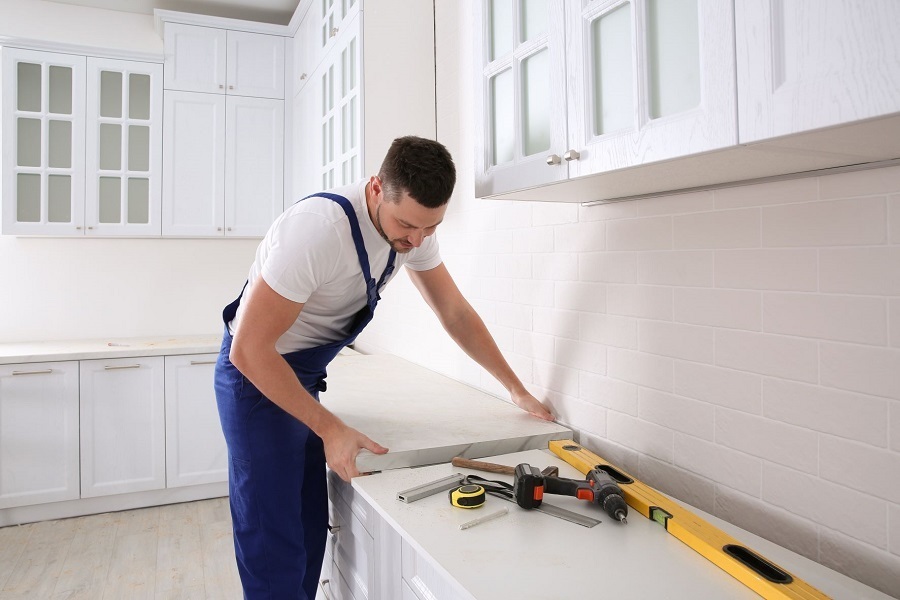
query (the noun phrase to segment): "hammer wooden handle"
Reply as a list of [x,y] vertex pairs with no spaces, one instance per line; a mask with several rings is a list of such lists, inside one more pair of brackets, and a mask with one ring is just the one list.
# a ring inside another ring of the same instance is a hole
[[[468,459],[460,457],[455,457],[451,460],[451,464],[456,467],[483,471],[500,474],[511,475],[515,475],[515,468],[509,466]],[[558,475],[558,467],[547,467],[541,473],[546,476],[554,476]]]

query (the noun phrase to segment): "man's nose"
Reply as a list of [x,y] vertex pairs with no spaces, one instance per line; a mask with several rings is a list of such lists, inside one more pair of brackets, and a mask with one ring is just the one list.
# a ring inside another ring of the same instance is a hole
[[409,241],[413,246],[417,248],[423,243],[425,235],[423,230],[418,230],[412,233],[411,233],[409,237]]

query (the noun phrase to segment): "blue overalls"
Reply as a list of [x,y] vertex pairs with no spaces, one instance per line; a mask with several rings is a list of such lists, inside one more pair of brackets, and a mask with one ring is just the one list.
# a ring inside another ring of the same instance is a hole
[[[224,309],[225,332],[215,371],[215,388],[218,407],[229,455],[229,488],[236,557],[245,597],[249,599],[314,599],[325,550],[328,520],[328,502],[323,441],[304,424],[267,399],[229,360],[232,338],[227,325],[234,319],[241,296]],[[333,194],[315,194],[337,202],[347,215],[367,291],[367,304],[355,316],[346,338],[332,343],[283,355],[305,389],[318,400],[319,391],[325,391],[326,367],[342,348],[350,344],[372,319],[381,289],[394,269],[395,252],[391,250],[385,270],[377,284],[370,274],[368,257],[353,206],[346,198]]]

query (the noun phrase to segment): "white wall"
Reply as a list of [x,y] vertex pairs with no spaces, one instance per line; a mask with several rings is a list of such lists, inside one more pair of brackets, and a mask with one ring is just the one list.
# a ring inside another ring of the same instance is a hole
[[[451,148],[459,173],[457,191],[439,234],[444,259],[462,289],[483,316],[509,360],[531,390],[551,404],[560,421],[574,428],[584,444],[661,490],[893,595],[900,595],[900,167],[592,207],[575,205],[503,202],[473,199],[472,33],[469,3],[437,0],[438,138]],[[387,289],[374,321],[357,343],[365,351],[388,351],[498,394],[504,391],[452,344],[404,276]]]

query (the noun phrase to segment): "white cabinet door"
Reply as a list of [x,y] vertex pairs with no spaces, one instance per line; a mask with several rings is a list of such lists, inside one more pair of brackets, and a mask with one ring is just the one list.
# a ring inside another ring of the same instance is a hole
[[225,132],[225,96],[187,92],[166,91],[164,101],[164,125],[163,178],[164,192],[162,232],[164,236],[221,236],[224,232]]
[[233,31],[227,31],[227,60],[226,64],[227,76],[227,94],[234,95],[284,99],[284,38],[279,36]]
[[84,211],[85,79],[85,57],[3,47],[2,52],[2,198],[2,234],[83,235]]
[[226,103],[225,210],[225,236],[263,236],[283,208],[284,165],[284,101],[272,99],[229,96]]
[[569,40],[567,60],[569,65],[568,112],[569,153],[562,156],[570,161],[569,177],[600,173],[737,145],[733,10],[732,3],[719,0],[687,0],[677,3],[660,0],[620,0],[613,2],[582,1],[566,3]]
[[900,38],[896,35],[900,17],[900,3],[895,0],[793,0],[789,2],[764,0],[736,0],[737,62],[740,142],[745,143],[900,112]]
[[165,356],[166,479],[168,488],[227,481],[227,450],[218,415],[213,383],[217,354]]
[[166,23],[164,33],[165,61],[165,89],[213,93],[225,93],[226,77],[226,32],[220,29],[174,23]]
[[88,235],[160,236],[161,230],[161,182],[163,94],[162,80],[163,66],[158,64],[94,58],[88,58],[87,95],[85,226]]
[[475,35],[474,66],[477,83],[475,93],[476,138],[475,192],[478,197],[565,180],[570,172],[562,156],[567,150],[566,115],[566,68],[564,3],[560,0],[533,2],[505,0],[476,2],[474,6]]
[[162,489],[165,485],[164,357],[141,357],[103,360],[80,361],[81,422],[81,496],[86,498],[113,494]]
[[294,38],[294,89],[298,91],[304,87],[312,74],[337,43],[339,37],[359,11],[359,2],[355,0],[346,0],[339,2],[331,0],[320,2],[313,2],[301,20]]
[[0,365],[0,509],[36,504],[77,499],[79,495],[79,415],[78,362],[35,363],[16,365]]

